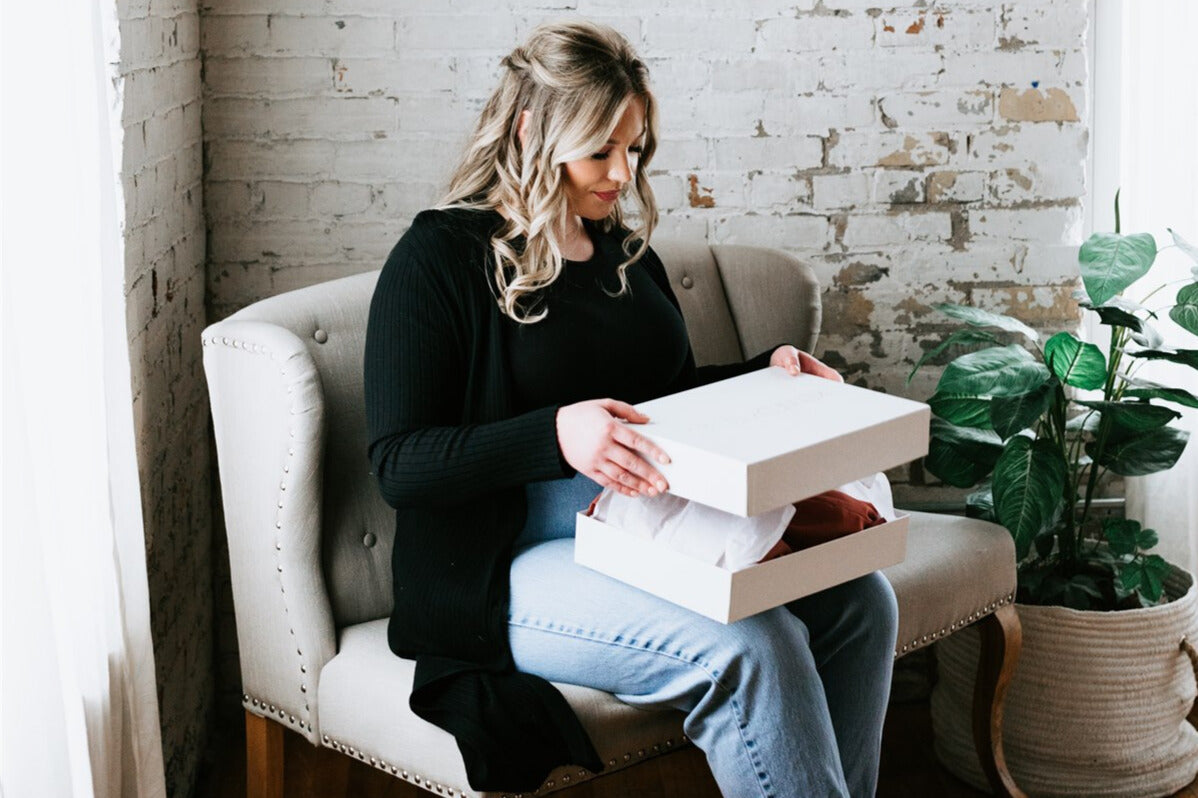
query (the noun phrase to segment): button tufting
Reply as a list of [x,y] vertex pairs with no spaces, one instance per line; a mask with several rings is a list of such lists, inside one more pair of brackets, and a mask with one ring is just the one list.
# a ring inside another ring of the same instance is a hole
[[375,534],[369,532],[364,535],[363,540],[363,545],[368,548],[373,548],[377,541]]
[[684,289],[691,289],[694,284],[693,278],[688,275],[684,275],[681,280],[681,284]]
[[328,339],[328,333],[322,329],[317,329],[314,333],[313,337],[316,342],[322,344],[326,343]]

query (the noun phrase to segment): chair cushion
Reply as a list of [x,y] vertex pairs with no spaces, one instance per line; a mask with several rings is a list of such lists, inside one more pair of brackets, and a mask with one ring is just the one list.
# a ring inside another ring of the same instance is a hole
[[[450,734],[415,716],[407,706],[414,673],[414,662],[397,657],[388,648],[385,619],[348,626],[341,631],[337,655],[322,669],[318,698],[322,745],[340,750],[408,781],[447,796],[500,796],[504,793],[479,793],[469,788],[458,747]],[[681,713],[673,710],[650,711],[628,706],[607,693],[583,687],[557,684],[587,731],[610,772],[684,746]],[[552,772],[541,794],[574,785],[589,776],[589,771],[566,767]]]
[[899,608],[899,630],[895,656],[903,656],[973,622],[1012,601],[1016,583],[1014,541],[1003,527],[988,522],[956,516],[911,511],[906,560],[883,571],[896,591]]

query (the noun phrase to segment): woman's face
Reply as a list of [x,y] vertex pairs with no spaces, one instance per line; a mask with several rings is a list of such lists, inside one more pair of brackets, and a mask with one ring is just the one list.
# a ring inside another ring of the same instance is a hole
[[587,219],[598,220],[608,217],[622,190],[632,179],[636,172],[644,134],[644,100],[637,97],[630,102],[607,143],[601,150],[587,157],[564,163],[565,189],[570,212]]

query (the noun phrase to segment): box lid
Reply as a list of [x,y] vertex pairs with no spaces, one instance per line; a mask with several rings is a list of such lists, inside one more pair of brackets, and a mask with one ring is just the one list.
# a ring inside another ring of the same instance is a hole
[[635,428],[663,448],[673,461],[668,465],[653,464],[669,481],[671,493],[743,516],[761,513],[926,455],[931,411],[926,404],[804,374],[795,377],[782,369],[771,367],[639,404],[636,408],[652,420]]

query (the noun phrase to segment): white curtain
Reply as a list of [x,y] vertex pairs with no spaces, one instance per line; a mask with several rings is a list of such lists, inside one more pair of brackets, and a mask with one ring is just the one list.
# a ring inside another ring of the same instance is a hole
[[116,4],[86,0],[41,0],[35,3],[5,2],[0,10],[3,115],[0,171],[2,189],[3,417],[3,644],[0,695],[0,790],[4,798],[158,798],[165,794],[148,602],[144,538],[135,451],[123,287],[122,205],[114,155],[120,151],[120,107],[105,65],[116,60]]
[[[1123,232],[1152,232],[1160,248],[1173,243],[1167,226],[1198,246],[1198,51],[1192,34],[1198,24],[1198,5],[1191,0],[1139,0],[1123,3],[1122,16],[1119,170]],[[1198,411],[1187,410],[1182,423],[1193,434],[1183,458],[1171,471],[1127,481],[1128,517],[1138,519],[1161,535],[1160,554],[1170,561],[1198,574]],[[1196,264],[1176,247],[1162,250],[1144,293],[1162,282],[1177,281],[1170,289],[1154,296],[1147,304],[1153,308],[1169,307],[1179,286],[1194,277],[1190,270]],[[1142,376],[1198,395],[1198,371],[1169,363],[1156,363],[1140,372]],[[1197,341],[1166,318],[1158,325],[1169,346],[1190,349],[1198,348]]]

